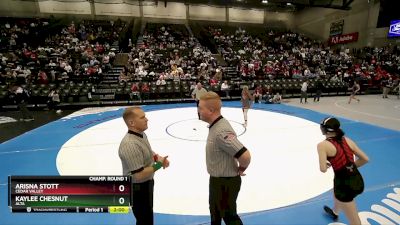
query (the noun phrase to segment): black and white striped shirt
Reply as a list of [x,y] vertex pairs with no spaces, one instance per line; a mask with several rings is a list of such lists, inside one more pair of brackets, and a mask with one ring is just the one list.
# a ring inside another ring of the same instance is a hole
[[[130,175],[142,171],[146,167],[151,166],[153,162],[153,152],[149,143],[147,137],[145,133],[140,134],[132,131],[128,131],[128,133],[124,137],[121,142],[119,148],[119,156],[121,160],[123,169],[123,175]],[[145,181],[153,179],[153,175],[146,180],[145,180]],[[133,183],[137,183],[133,178],[132,179]]]
[[243,145],[237,138],[236,134],[229,122],[221,116],[217,119],[210,125],[209,130],[206,147],[206,158],[207,170],[211,177],[233,177],[238,175],[238,164],[237,160],[247,149]]

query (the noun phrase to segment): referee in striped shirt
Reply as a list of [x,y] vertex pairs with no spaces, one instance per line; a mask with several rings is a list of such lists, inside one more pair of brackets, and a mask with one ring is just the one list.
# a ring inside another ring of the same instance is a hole
[[143,110],[139,107],[130,107],[125,109],[123,116],[124,121],[128,127],[128,131],[121,141],[119,148],[119,156],[121,160],[123,169],[123,174],[126,176],[131,176],[132,184],[131,190],[132,210],[136,220],[136,225],[154,225],[153,208],[153,202],[154,182],[153,177],[155,172],[162,167],[165,169],[169,166],[168,156],[162,157],[153,152],[146,135],[144,131],[148,128],[147,123],[148,119],[147,119]]
[[241,187],[241,176],[245,176],[244,172],[250,163],[251,157],[250,153],[237,138],[236,133],[226,119],[221,116],[221,107],[222,103],[219,95],[214,92],[208,92],[201,96],[198,109],[201,119],[209,124],[209,133],[207,138],[206,151],[206,160],[207,170],[210,175],[209,188],[209,205],[211,217],[211,225],[220,225],[222,218],[227,225],[240,225],[243,223],[237,213],[236,201]]

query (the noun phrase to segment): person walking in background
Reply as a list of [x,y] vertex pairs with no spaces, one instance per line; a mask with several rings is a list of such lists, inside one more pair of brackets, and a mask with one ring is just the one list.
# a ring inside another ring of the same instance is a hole
[[360,99],[356,98],[355,96],[360,90],[360,86],[357,81],[354,81],[352,88],[351,86],[352,92],[349,98],[348,104],[350,104],[352,99],[354,99],[358,101],[356,102],[360,102]]
[[397,90],[398,91],[397,96],[398,100],[400,97],[400,82],[398,82],[397,87],[396,85],[393,91],[395,92]]
[[60,104],[60,96],[57,89],[52,89],[49,94],[48,97],[48,107],[51,111],[52,109],[56,110],[56,113],[60,113],[63,111],[60,109],[58,109],[58,105]]
[[[192,92],[192,94],[191,94],[193,99],[195,99],[196,103],[197,108],[199,104],[199,101],[201,97],[204,93],[207,93],[207,91],[204,87],[203,89],[201,82],[198,82],[196,86]],[[198,111],[198,118],[200,121],[200,115]]]
[[148,120],[143,110],[139,107],[130,107],[125,109],[123,115],[123,119],[128,129],[127,133],[122,140],[119,147],[119,156],[122,162],[123,174],[125,176],[131,176],[132,183],[131,190],[132,211],[136,219],[136,225],[154,225],[153,206],[153,202],[154,182],[153,178],[156,171],[162,167],[165,169],[169,166],[168,156],[162,157],[152,151],[150,144],[144,131],[148,129],[147,122]]
[[201,120],[209,124],[209,131],[207,139],[206,152],[206,162],[207,170],[210,176],[209,185],[209,206],[211,218],[211,225],[220,225],[222,218],[227,225],[241,225],[243,224],[237,213],[237,207],[236,202],[241,186],[241,176],[245,176],[244,172],[250,164],[251,158],[250,151],[237,139],[237,135],[228,121],[221,114],[222,101],[219,95],[214,92],[207,92],[200,98],[199,111]]
[[16,98],[16,102],[21,113],[21,116],[20,121],[33,121],[34,119],[34,118],[31,112],[28,110],[27,105],[28,101],[30,96],[27,90],[20,86],[16,86],[14,90],[15,98]]
[[320,78],[318,77],[316,80],[315,85],[316,93],[314,97],[314,102],[319,102],[324,86]]
[[[332,167],[334,171],[334,206],[332,210],[329,206],[324,206],[325,212],[335,220],[337,220],[341,210],[343,210],[350,223],[348,224],[356,225],[361,223],[354,198],[363,192],[364,188],[364,183],[363,178],[358,169],[369,161],[368,156],[358,147],[354,141],[349,138],[344,136],[344,132],[340,128],[340,123],[336,118],[328,117],[321,122],[320,127],[322,133],[326,139],[319,143],[317,147],[319,159],[320,171],[325,173],[329,167]],[[354,155],[357,156],[357,160],[354,160]]]
[[247,115],[252,103],[253,99],[251,94],[250,93],[248,86],[243,86],[243,88],[241,94],[241,101],[243,114],[244,118],[244,122],[243,126],[246,127],[247,127],[248,115]]
[[308,93],[307,95],[308,83],[307,78],[302,84],[301,89],[301,93],[300,102],[302,105],[303,101],[302,103],[303,97],[305,101],[304,103],[307,103]]
[[382,98],[388,98],[388,95],[390,91],[393,87],[393,81],[391,77],[387,78],[389,79],[384,78],[383,82],[382,80],[383,91]]

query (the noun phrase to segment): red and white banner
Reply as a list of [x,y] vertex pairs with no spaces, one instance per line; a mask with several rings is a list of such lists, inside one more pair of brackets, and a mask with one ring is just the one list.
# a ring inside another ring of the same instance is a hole
[[358,32],[353,33],[341,35],[333,36],[328,39],[328,41],[329,45],[344,44],[352,42],[356,42],[358,39]]

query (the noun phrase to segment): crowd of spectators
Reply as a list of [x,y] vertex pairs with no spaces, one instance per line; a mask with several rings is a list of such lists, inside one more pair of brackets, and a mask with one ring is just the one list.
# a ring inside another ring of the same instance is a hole
[[343,46],[340,48],[335,48],[319,41],[313,40],[300,34],[289,32],[277,32],[271,31],[263,38],[253,36],[244,29],[238,28],[235,30],[209,26],[208,30],[213,37],[218,46],[219,50],[228,64],[236,69],[242,79],[312,79],[317,77],[326,78],[332,81],[342,81],[349,82],[353,80],[362,80],[371,86],[380,85],[382,80],[386,80],[390,78],[397,79],[400,69],[400,46],[389,46],[381,48],[366,48],[353,51]]
[[[2,37],[1,42],[4,43],[0,52],[0,73],[1,97],[8,96],[9,103],[11,103],[17,87],[21,86],[32,92],[33,97],[38,97],[51,99],[51,90],[57,89],[61,96],[67,96],[71,89],[64,88],[66,84],[72,84],[71,87],[76,83],[81,84],[86,83],[100,83],[102,74],[112,67],[112,62],[115,56],[115,49],[111,48],[110,44],[118,40],[119,33],[125,25],[122,21],[82,21],[78,23],[72,22],[61,24],[60,21],[49,19],[7,19],[1,26]],[[6,94],[4,86],[8,89]]]
[[[264,31],[261,36],[241,28],[208,26],[208,31],[216,43],[222,59],[218,60],[211,52],[207,46],[203,46],[190,32],[185,25],[157,24],[147,23],[138,43],[128,42],[128,62],[119,74],[118,83],[129,83],[131,97],[145,95],[157,86],[165,86],[174,82],[175,86],[185,83],[193,88],[199,80],[208,89],[217,90],[229,98],[233,88],[240,89],[241,82],[252,82],[250,87],[256,99],[263,99],[267,102],[273,102],[273,98],[281,100],[282,96],[278,93],[281,89],[275,91],[269,81],[283,80],[288,81],[298,80],[298,85],[309,79],[312,88],[316,77],[325,82],[345,82],[349,84],[356,80],[369,87],[386,87],[389,91],[398,85],[398,76],[400,69],[400,46],[390,46],[379,48],[366,47],[361,49],[351,50],[344,46],[337,48],[293,32]],[[29,19],[5,18],[0,25],[0,85],[9,87],[10,92],[16,89],[12,84],[29,86],[55,84],[51,88],[57,88],[59,84],[72,83],[86,83],[100,84],[103,76],[112,66],[117,51],[110,46],[117,41],[126,24],[121,21],[73,21],[63,24],[53,18],[45,19]],[[235,76],[227,76],[226,68],[234,68]],[[184,91],[190,93],[191,89],[187,87]],[[65,94],[59,89],[59,95]],[[228,64],[223,68],[221,64]],[[383,97],[388,96],[384,92]]]
[[184,25],[170,25],[148,24],[143,35],[143,43],[136,47],[133,46],[130,51],[128,64],[125,69],[121,72],[120,81],[152,81],[159,85],[165,85],[167,80],[179,81],[182,80],[208,80],[211,82],[216,79],[219,81],[222,79],[222,70],[218,65],[217,61],[206,47],[202,46],[195,37],[189,35],[188,31]]
[[[118,36],[124,25],[122,21],[84,21],[77,23],[73,21],[68,24],[62,25],[57,24],[55,21],[43,19],[10,19],[4,21],[1,25],[1,42],[0,61],[0,83],[22,85],[41,84],[46,85],[50,83],[56,84],[70,82],[80,83],[85,82],[97,83],[101,80],[102,74],[112,67],[112,62],[116,54],[111,47],[112,43],[118,40]],[[54,32],[42,33],[49,30]]]

